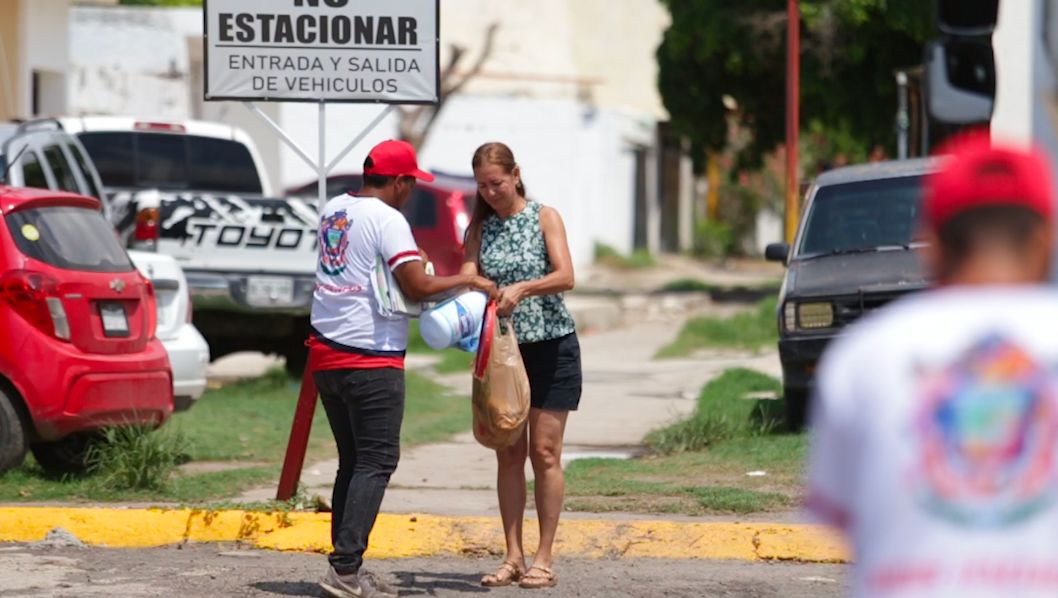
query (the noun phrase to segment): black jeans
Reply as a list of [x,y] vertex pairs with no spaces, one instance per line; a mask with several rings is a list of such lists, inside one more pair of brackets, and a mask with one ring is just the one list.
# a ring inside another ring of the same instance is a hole
[[339,574],[358,572],[391,475],[396,469],[400,454],[399,439],[405,400],[405,383],[403,370],[387,368],[383,369],[351,369],[316,371],[314,377],[339,451],[339,466],[332,498],[332,542],[335,548],[329,559],[330,563]]

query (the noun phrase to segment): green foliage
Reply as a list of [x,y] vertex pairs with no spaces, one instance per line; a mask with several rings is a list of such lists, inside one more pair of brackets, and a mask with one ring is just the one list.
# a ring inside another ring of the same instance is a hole
[[692,417],[650,434],[646,440],[650,447],[663,454],[699,451],[728,439],[769,435],[781,428],[783,405],[780,400],[746,398],[753,393],[770,393],[781,394],[781,383],[772,377],[748,369],[730,369],[702,388],[696,410]]
[[668,357],[686,357],[703,348],[737,348],[754,350],[776,343],[778,339],[777,325],[776,321],[777,297],[770,297],[759,302],[754,310],[736,315],[729,318],[703,317],[692,319],[683,328],[675,341],[660,350],[657,356],[661,358]]
[[89,473],[96,476],[101,484],[119,490],[159,490],[165,487],[169,477],[186,453],[187,443],[183,435],[171,428],[156,430],[152,426],[131,425],[109,428],[103,431],[101,439],[90,447],[88,457]]
[[709,258],[723,258],[728,257],[733,254],[734,240],[731,227],[722,222],[711,220],[701,220],[695,225],[694,254],[700,257]]
[[[785,96],[786,30],[785,4],[769,0],[663,0],[673,20],[658,51],[660,90],[676,131],[690,139],[696,157],[703,157],[705,149],[721,150],[728,145],[732,118],[753,133],[738,155],[740,165],[756,165],[783,140],[785,133]],[[835,132],[845,145],[852,141],[858,153],[877,144],[888,146],[895,139],[893,120],[896,101],[895,69],[920,64],[924,45],[933,30],[932,2],[917,0],[801,0],[802,30],[801,69],[801,119],[810,129]],[[733,116],[724,105],[724,95],[738,102]]]

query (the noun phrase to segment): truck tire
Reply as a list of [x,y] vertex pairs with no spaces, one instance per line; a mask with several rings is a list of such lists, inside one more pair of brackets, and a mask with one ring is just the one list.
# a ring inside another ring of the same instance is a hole
[[98,434],[81,432],[70,435],[58,441],[37,443],[31,445],[31,451],[42,468],[51,473],[81,473],[87,470],[89,465],[88,458],[92,444],[98,440]]
[[792,432],[800,432],[805,426],[807,418],[808,408],[808,394],[807,390],[801,389],[785,389],[784,394],[785,416],[787,427]]
[[27,433],[11,398],[4,389],[0,387],[0,472],[18,467],[23,461],[27,447]]

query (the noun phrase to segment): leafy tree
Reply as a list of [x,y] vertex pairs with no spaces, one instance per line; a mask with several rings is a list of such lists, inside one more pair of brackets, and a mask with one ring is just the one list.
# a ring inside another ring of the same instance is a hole
[[[751,138],[739,151],[739,165],[759,165],[765,153],[772,151],[785,137],[786,4],[777,0],[663,0],[673,20],[658,51],[660,91],[676,130],[689,138],[699,159],[706,150],[720,151],[727,145],[731,118],[729,97],[737,103],[735,121],[750,131]],[[814,133],[832,132],[847,152],[850,140],[859,147],[858,154],[877,144],[891,146],[896,98],[895,69],[921,64],[925,40],[933,33],[932,2],[920,0],[800,0],[802,36],[801,61],[801,126]]]

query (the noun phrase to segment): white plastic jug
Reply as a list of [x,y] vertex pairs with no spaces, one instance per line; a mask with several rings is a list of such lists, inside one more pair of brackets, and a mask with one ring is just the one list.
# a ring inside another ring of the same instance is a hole
[[449,299],[423,312],[420,316],[420,329],[421,335],[426,344],[435,350],[439,350],[455,346],[468,351],[476,350],[476,341],[481,329],[485,308],[488,302],[488,295],[479,291],[470,291]]

